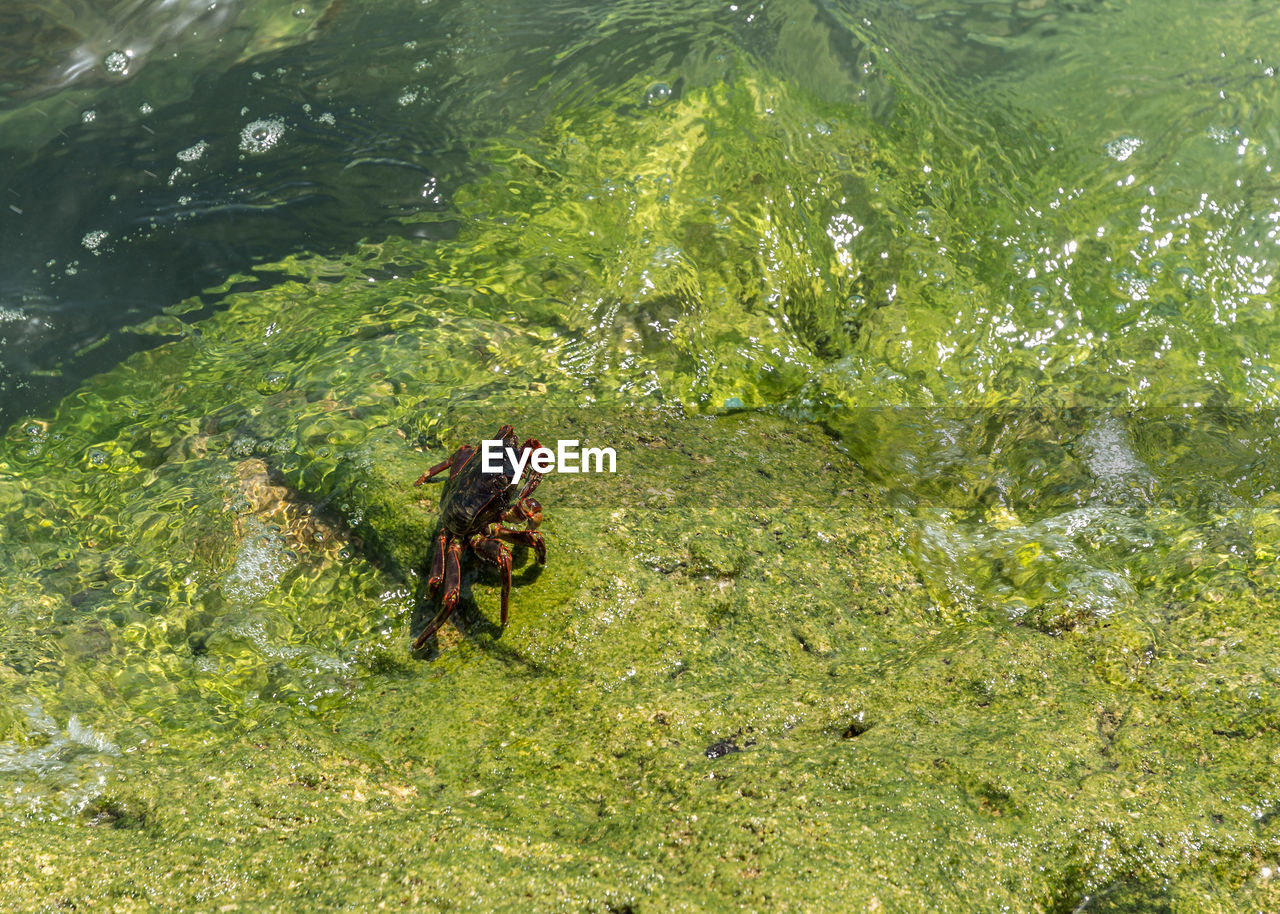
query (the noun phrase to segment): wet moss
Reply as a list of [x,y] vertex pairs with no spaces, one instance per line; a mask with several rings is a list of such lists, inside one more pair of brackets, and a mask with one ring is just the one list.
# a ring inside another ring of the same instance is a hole
[[[619,451],[617,475],[549,476],[538,493],[547,509],[548,564],[540,576],[518,571],[509,628],[497,630],[497,580],[473,573],[460,628],[449,625],[431,662],[407,660],[408,617],[397,620],[393,639],[366,657],[360,686],[327,712],[298,716],[279,705],[265,720],[204,749],[145,747],[116,766],[121,787],[85,808],[89,822],[130,827],[86,829],[33,821],[7,838],[3,877],[38,901],[124,910],[216,900],[259,908],[338,908],[358,898],[442,909],[759,907],[913,907],[927,896],[938,910],[1021,908],[1068,912],[1087,902],[1117,909],[1223,910],[1221,895],[1199,896],[1190,887],[1209,877],[1235,900],[1275,898],[1259,868],[1274,848],[1275,825],[1219,798],[1275,795],[1268,709],[1242,692],[1237,706],[1202,691],[1196,659],[1165,664],[1140,652],[1148,632],[1095,628],[1053,637],[1025,627],[946,623],[895,542],[884,494],[823,431],[755,412],[715,418],[554,410],[528,401],[518,415],[522,432],[608,443]],[[370,529],[386,511],[422,519],[409,538],[384,529],[386,568],[420,566],[435,507],[411,486],[413,470],[512,415],[493,408],[456,409],[437,448],[422,454],[397,433],[371,436],[359,457],[336,457],[332,503],[359,496]],[[722,529],[741,555],[700,562],[693,542]],[[1233,661],[1215,645],[1203,655],[1222,683]],[[1199,643],[1205,619],[1190,616],[1183,644]]]

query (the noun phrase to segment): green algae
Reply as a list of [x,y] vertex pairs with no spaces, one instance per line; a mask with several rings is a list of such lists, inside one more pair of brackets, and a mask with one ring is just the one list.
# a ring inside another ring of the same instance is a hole
[[[1269,418],[1231,412],[1122,414],[1021,409],[1112,382],[1068,353],[1051,372],[1019,343],[976,371],[957,353],[926,374],[926,344],[951,341],[936,266],[974,278],[983,260],[924,250],[935,224],[909,231],[930,180],[902,177],[923,144],[918,119],[890,131],[811,92],[746,71],[648,110],[626,106],[646,88],[639,80],[593,108],[557,113],[539,137],[494,142],[489,174],[458,195],[464,230],[433,247],[397,238],[328,260],[298,256],[270,268],[294,278],[262,293],[232,293],[214,316],[188,324],[189,305],[138,330],[167,340],[86,385],[51,417],[13,426],[0,453],[3,833],[0,873],[21,907],[320,909],[561,910],[848,909],[1204,911],[1275,908],[1280,851],[1273,642],[1277,529]],[[410,657],[410,638],[431,611],[419,579],[431,547],[437,490],[411,486],[424,468],[507,422],[547,442],[562,437],[618,449],[618,473],[550,476],[537,493],[547,509],[548,565],[520,556],[507,630],[497,628],[497,581],[469,567],[460,612],[427,657]],[[943,403],[962,381],[974,404],[1020,406],[1003,412],[867,409],[868,403]],[[1187,366],[1156,378],[1164,393],[1207,384]],[[1232,338],[1222,363],[1266,339]],[[976,395],[991,378],[1010,383],[986,400]]]
[[[947,622],[894,542],[890,509],[859,468],[821,431],[753,413],[716,418],[548,411],[533,402],[520,412],[532,431],[603,440],[618,448],[618,475],[551,476],[540,491],[548,510],[549,563],[540,575],[518,572],[509,628],[496,629],[496,581],[470,575],[464,593],[465,634],[448,628],[433,664],[409,661],[407,614],[354,650],[356,684],[341,702],[304,714],[279,701],[268,714],[241,707],[233,734],[202,733],[203,747],[140,743],[118,760],[105,788],[82,809],[80,827],[30,820],[9,830],[5,879],[51,905],[97,903],[115,911],[184,905],[363,907],[375,899],[441,909],[696,909],[710,906],[915,908],[926,896],[937,910],[1012,909],[1071,910],[1090,895],[1123,909],[1228,910],[1276,898],[1262,869],[1275,855],[1273,707],[1263,686],[1268,623],[1257,602],[1240,606],[1239,616],[1198,610],[1161,628],[1118,622],[1050,637],[1029,627]],[[421,497],[408,476],[374,476],[365,505],[400,500],[410,513]],[[394,468],[421,460],[397,434],[366,442],[367,457]],[[503,416],[492,407],[457,413],[458,426],[486,428]],[[186,714],[211,713],[217,698],[186,695]],[[333,598],[314,583],[287,602]],[[348,619],[371,609],[350,598],[340,603]],[[165,652],[155,647],[120,658],[130,665]]]

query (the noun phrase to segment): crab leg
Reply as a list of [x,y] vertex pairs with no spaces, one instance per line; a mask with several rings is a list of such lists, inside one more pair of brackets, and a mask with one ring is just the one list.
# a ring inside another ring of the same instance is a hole
[[427,581],[430,592],[433,596],[444,579],[445,565],[445,558],[448,547],[448,536],[443,531],[438,535],[433,556],[431,571]]
[[[538,486],[544,475],[530,468],[525,482],[516,497],[517,503],[524,502],[528,497]],[[533,438],[528,438],[520,447],[520,453],[535,451],[541,447],[540,442]]]
[[420,486],[440,472],[451,467],[458,452],[456,452],[443,462],[430,469],[415,481],[414,486]]
[[468,445],[462,445],[446,460],[430,469],[415,481],[414,486],[420,486],[445,469],[452,468],[451,477],[478,451]]
[[494,526],[491,535],[496,538],[530,547],[534,549],[538,564],[546,565],[546,551],[545,538],[543,534],[531,529],[510,528],[499,524]]
[[450,540],[445,561],[444,590],[441,608],[437,615],[423,630],[413,644],[414,651],[420,649],[435,632],[448,620],[458,603],[460,587],[460,564],[462,548],[458,542]]
[[510,551],[500,540],[481,534],[476,534],[470,541],[471,548],[479,557],[498,567],[502,575],[501,610],[501,623],[504,628],[508,618],[508,604],[511,581],[512,556]]
[[542,507],[536,499],[523,496],[502,515],[502,521],[527,521],[530,530],[535,529],[542,523]]

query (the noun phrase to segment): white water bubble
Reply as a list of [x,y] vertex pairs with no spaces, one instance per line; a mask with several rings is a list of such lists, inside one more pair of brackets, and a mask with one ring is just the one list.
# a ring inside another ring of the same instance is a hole
[[107,72],[119,76],[124,76],[128,75],[132,54],[131,52],[115,50],[108,53],[103,60],[103,65]]
[[1115,160],[1122,162],[1126,160],[1143,145],[1143,141],[1139,138],[1132,136],[1123,136],[1107,143],[1105,147],[1106,153]]
[[671,99],[673,92],[672,88],[666,83],[658,82],[649,87],[644,96],[644,103],[650,107],[658,107],[664,104]]
[[84,235],[81,242],[84,247],[96,254],[100,254],[102,246],[110,235],[104,230],[93,230]]
[[229,601],[241,607],[248,607],[273,590],[280,579],[290,566],[289,556],[282,537],[257,519],[251,519],[246,526],[245,538],[241,543],[232,568],[224,577],[222,582],[223,592]]
[[250,154],[258,154],[266,152],[275,147],[281,139],[285,131],[285,125],[282,118],[261,118],[246,125],[241,132],[240,143],[240,150]]
[[837,213],[831,219],[827,227],[827,235],[831,239],[837,259],[841,267],[845,269],[849,268],[853,261],[853,242],[863,231],[865,227],[857,222],[851,215],[843,213]]
[[187,162],[193,162],[199,160],[204,154],[208,148],[208,142],[201,140],[196,143],[178,152],[176,156],[180,161]]

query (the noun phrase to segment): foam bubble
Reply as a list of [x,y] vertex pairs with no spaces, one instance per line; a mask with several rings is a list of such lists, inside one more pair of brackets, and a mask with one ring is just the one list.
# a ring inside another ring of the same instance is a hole
[[1141,139],[1133,136],[1123,136],[1106,144],[1105,148],[1108,155],[1117,161],[1124,162],[1144,143]]
[[274,589],[281,577],[290,567],[284,542],[279,534],[258,521],[252,520],[246,526],[246,535],[240,546],[233,566],[223,579],[223,594],[233,603],[243,607],[250,606]]
[[108,73],[119,76],[124,76],[128,75],[130,64],[131,52],[116,50],[107,54],[104,59],[103,64]]
[[[208,148],[208,142],[201,140],[195,144],[180,151],[175,155],[179,160],[185,162],[193,162],[199,160],[204,154]],[[243,134],[242,136],[242,149],[243,147]]]
[[101,249],[103,244],[109,236],[107,232],[103,230],[94,230],[85,234],[82,239],[82,245],[87,249],[97,254],[101,253]]
[[285,131],[285,125],[282,118],[261,118],[248,124],[243,128],[240,139],[240,150],[250,154],[258,154],[266,152],[275,147],[281,139]]
[[672,88],[665,83],[660,82],[654,84],[648,88],[644,96],[644,103],[650,107],[657,107],[663,105],[672,98],[673,92]]

